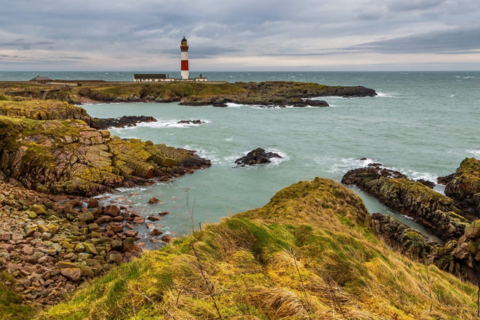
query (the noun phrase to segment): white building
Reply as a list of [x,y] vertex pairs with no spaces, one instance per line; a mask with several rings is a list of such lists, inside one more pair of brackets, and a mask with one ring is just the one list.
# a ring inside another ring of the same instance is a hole
[[134,74],[133,82],[172,82],[176,80],[174,78],[170,78],[168,74]]

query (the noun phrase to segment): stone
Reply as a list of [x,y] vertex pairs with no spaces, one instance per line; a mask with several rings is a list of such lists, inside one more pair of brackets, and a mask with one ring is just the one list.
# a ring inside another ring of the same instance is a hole
[[75,247],[75,251],[81,253],[83,253],[85,250],[85,248],[83,244],[81,243],[77,244]]
[[93,198],[90,198],[88,201],[87,207],[90,208],[97,208],[99,207],[99,203],[97,199]]
[[47,213],[45,206],[37,204],[36,204],[32,206],[31,206],[30,210],[34,212],[38,215],[43,215]]
[[89,222],[94,221],[95,217],[94,216],[91,212],[87,212],[79,215],[79,219],[84,222]]
[[85,246],[85,251],[88,253],[95,255],[98,255],[97,249],[96,249],[95,245],[94,245],[91,243],[83,243],[84,248]]
[[163,241],[167,243],[170,243],[173,239],[173,237],[168,235],[164,235],[162,238],[162,242]]
[[156,216],[150,216],[149,215],[148,220],[153,221],[157,221],[161,220],[161,218]]
[[117,206],[113,205],[109,205],[104,208],[104,214],[109,215],[113,217],[119,216],[120,210]]
[[28,237],[32,236],[36,231],[37,233],[38,227],[37,225],[27,225],[25,228],[25,236]]
[[123,232],[124,229],[122,223],[120,223],[117,222],[109,224],[109,226],[113,232],[117,233],[119,232]]
[[28,211],[26,212],[28,216],[30,219],[34,219],[38,217],[36,213],[32,211]]
[[44,232],[41,237],[41,238],[43,241],[50,240],[52,236],[50,233],[46,232]]
[[167,211],[163,211],[165,212],[160,212],[159,215],[162,216],[168,215],[170,213]]
[[63,268],[65,269],[61,269],[61,274],[66,278],[72,281],[76,281],[80,280],[82,274],[80,268]]
[[107,258],[107,262],[112,262],[121,263],[123,260],[123,256],[121,254],[117,253],[110,253]]
[[99,225],[96,223],[92,223],[88,225],[88,229],[92,232],[98,232],[100,229]]
[[138,235],[138,231],[133,230],[129,230],[125,232],[124,233],[125,236],[133,238],[137,236]]
[[98,224],[103,224],[111,221],[112,219],[112,217],[108,216],[102,216],[98,218],[95,222]]
[[[0,240],[4,241],[8,241],[11,240],[12,236],[12,234],[8,233],[0,233]],[[33,235],[33,232],[32,233]]]
[[154,229],[153,231],[149,233],[150,235],[154,236],[158,236],[162,234],[163,232],[157,229]]
[[149,200],[148,204],[160,204],[164,202],[162,201],[161,200],[154,197],[153,197]]
[[69,261],[59,261],[56,265],[59,269],[72,268],[76,268],[78,267],[77,264],[73,263]]
[[119,240],[113,240],[111,244],[112,250],[118,251],[122,251],[123,247],[123,242]]
[[135,217],[133,221],[134,224],[140,224],[145,222],[145,218],[141,217]]

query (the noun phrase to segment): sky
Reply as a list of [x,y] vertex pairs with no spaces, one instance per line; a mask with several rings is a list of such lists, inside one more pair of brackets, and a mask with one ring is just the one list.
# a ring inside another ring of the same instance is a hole
[[180,63],[180,41],[184,35],[188,40],[191,71],[387,71],[480,70],[480,0],[244,0],[240,1],[222,0],[67,0],[0,0],[0,71],[94,71],[98,70],[147,71],[151,70],[178,71]]

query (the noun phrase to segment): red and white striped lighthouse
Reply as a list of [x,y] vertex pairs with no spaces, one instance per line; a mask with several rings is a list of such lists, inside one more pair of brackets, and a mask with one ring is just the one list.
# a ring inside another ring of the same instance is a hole
[[189,79],[189,72],[188,53],[188,49],[189,49],[186,38],[184,36],[181,42],[181,80],[185,80]]

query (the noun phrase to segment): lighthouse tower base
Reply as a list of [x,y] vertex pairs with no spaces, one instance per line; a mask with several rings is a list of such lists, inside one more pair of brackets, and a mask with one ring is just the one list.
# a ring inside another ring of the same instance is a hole
[[186,71],[182,70],[181,73],[181,79],[184,80],[188,80],[189,78],[189,71]]

